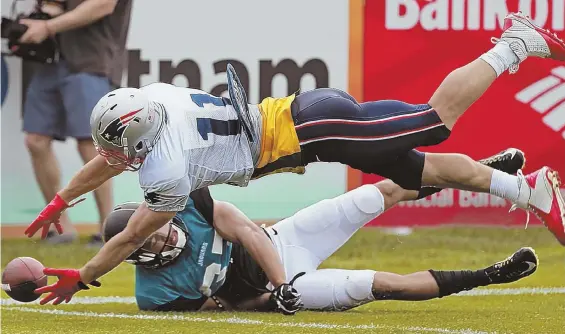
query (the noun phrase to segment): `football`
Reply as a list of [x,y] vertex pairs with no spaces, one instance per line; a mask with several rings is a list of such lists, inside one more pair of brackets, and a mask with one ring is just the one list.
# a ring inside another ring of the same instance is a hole
[[2,289],[13,299],[22,302],[31,302],[41,297],[33,291],[40,287],[47,285],[48,280],[47,276],[43,273],[44,266],[40,262],[33,258],[29,257],[18,257],[8,263],[2,274]]

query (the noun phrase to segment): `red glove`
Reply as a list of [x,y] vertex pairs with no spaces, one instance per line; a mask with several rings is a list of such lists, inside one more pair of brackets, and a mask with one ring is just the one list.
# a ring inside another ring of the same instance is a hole
[[[54,284],[33,290],[37,294],[42,294],[48,292],[50,293],[39,302],[43,305],[55,299],[54,303],[52,304],[57,305],[64,301],[67,303],[71,300],[73,295],[80,290],[87,290],[90,288],[81,281],[79,270],[73,269],[63,269],[45,268],[43,271],[45,275],[52,276],[57,276],[59,280]],[[89,284],[97,287],[101,287],[101,282],[94,281]]]
[[59,219],[64,210],[77,204],[83,201],[85,198],[81,199],[70,205],[69,205],[57,194],[53,200],[42,210],[38,216],[28,227],[25,231],[25,233],[28,237],[32,237],[41,227],[43,228],[41,238],[46,239],[50,224],[54,223],[56,229],[59,234],[63,234],[63,229],[59,222]]

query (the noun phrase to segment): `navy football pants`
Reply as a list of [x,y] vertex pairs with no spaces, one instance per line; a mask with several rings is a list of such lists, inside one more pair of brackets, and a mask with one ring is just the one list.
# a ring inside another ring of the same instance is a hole
[[337,89],[323,88],[306,92],[298,95],[292,105],[292,112],[297,133],[303,153],[304,164],[317,161],[342,163],[366,173],[376,174],[390,179],[405,189],[420,190],[424,161],[424,154],[416,150],[417,147],[436,145],[447,139],[450,133],[432,107],[426,104],[414,105],[392,100],[359,103],[350,95]]

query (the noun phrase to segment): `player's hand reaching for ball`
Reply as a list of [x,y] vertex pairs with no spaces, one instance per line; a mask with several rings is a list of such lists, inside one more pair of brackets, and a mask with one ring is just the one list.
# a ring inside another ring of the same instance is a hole
[[[43,305],[53,300],[54,300],[53,304],[57,305],[65,301],[67,304],[72,298],[75,293],[81,290],[87,290],[90,288],[81,281],[80,273],[79,270],[73,269],[63,269],[45,268],[43,271],[45,275],[58,277],[58,281],[54,284],[39,288],[34,291],[37,294],[50,293],[42,299],[39,304]],[[100,288],[101,283],[97,281],[93,281],[89,284]]]
[[79,200],[75,202],[70,205],[57,194],[53,200],[43,209],[35,220],[29,225],[25,231],[25,233],[28,237],[32,237],[41,227],[42,229],[42,233],[41,238],[44,239],[46,238],[51,224],[55,224],[54,225],[56,229],[59,234],[63,234],[63,229],[59,221],[61,215],[66,209],[75,205],[83,201],[84,198]]

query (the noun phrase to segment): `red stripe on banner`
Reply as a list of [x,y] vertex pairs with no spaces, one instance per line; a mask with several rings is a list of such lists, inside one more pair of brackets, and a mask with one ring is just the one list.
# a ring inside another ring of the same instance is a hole
[[[364,51],[364,26],[365,0],[349,0],[349,59],[348,74],[349,78],[348,87],[348,91],[359,103],[364,100],[363,95],[364,59],[363,49]],[[359,187],[362,183],[362,175],[361,171],[347,167],[347,190],[351,190]]]

